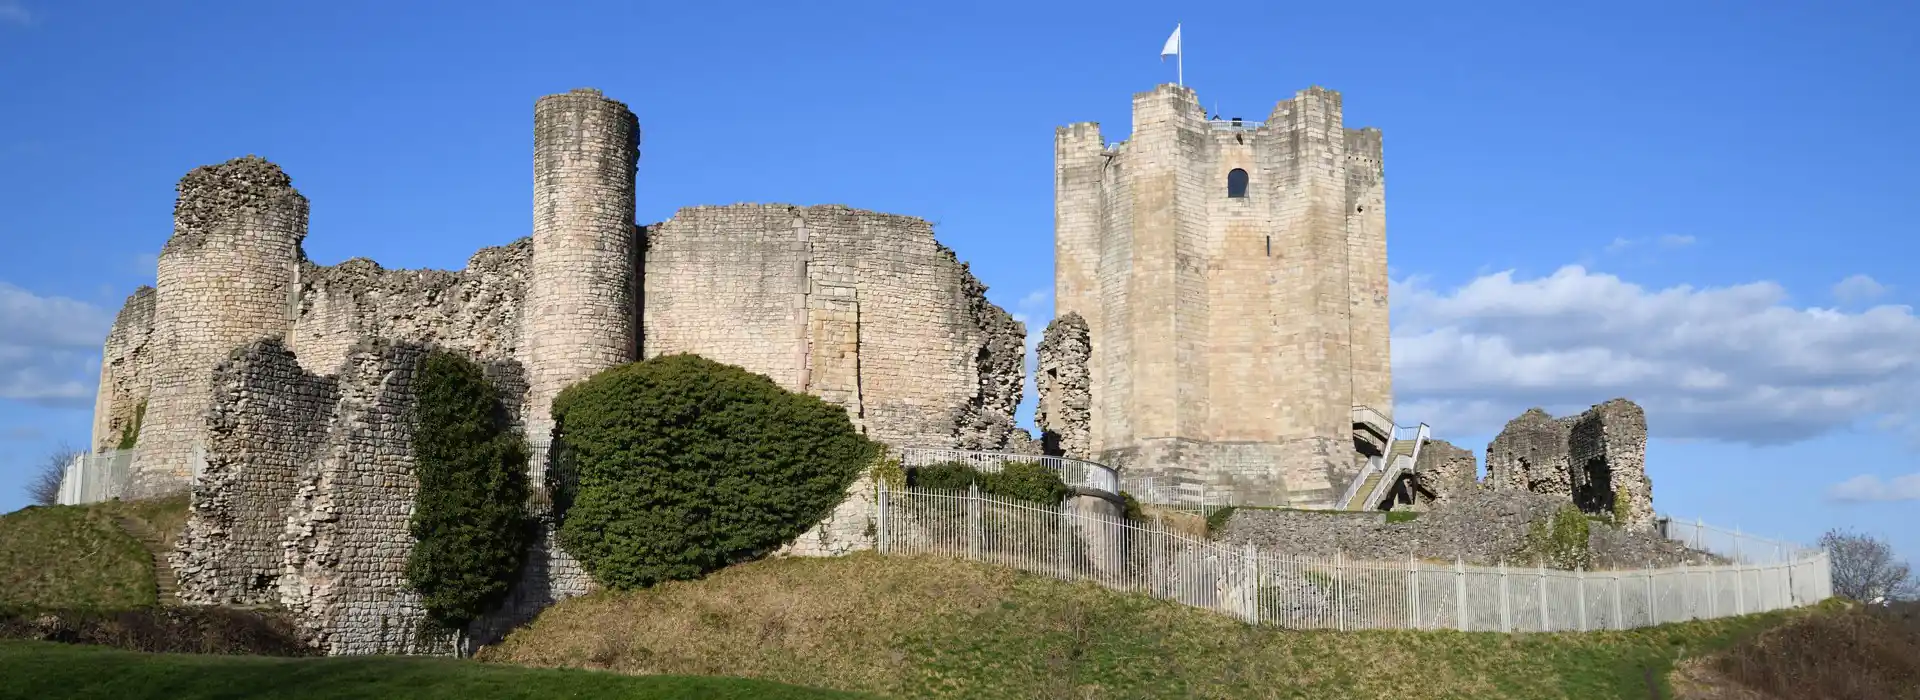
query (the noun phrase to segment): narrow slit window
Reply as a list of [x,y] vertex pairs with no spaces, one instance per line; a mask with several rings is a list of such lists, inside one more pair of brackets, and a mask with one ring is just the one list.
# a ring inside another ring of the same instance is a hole
[[1227,197],[1232,198],[1245,198],[1248,186],[1248,175],[1245,170],[1236,168],[1230,171],[1227,177]]

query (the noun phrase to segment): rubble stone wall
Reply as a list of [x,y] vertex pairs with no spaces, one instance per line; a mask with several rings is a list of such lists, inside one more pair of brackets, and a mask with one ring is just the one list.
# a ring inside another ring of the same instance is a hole
[[1074,311],[1050,321],[1037,350],[1038,355],[1036,385],[1038,396],[1034,421],[1042,432],[1041,439],[1046,454],[1081,459],[1090,459],[1090,431],[1091,385],[1089,366],[1091,347],[1087,323]]
[[1617,397],[1573,416],[1556,419],[1537,407],[1512,420],[1488,447],[1488,488],[1526,490],[1571,501],[1590,514],[1616,517],[1621,527],[1635,531],[1650,530],[1654,524],[1651,485],[1644,468],[1647,428],[1644,410],[1629,400]]
[[368,259],[356,258],[331,266],[305,265],[300,273],[302,289],[298,313],[287,343],[300,359],[301,366],[314,373],[332,373],[339,368],[350,348],[365,338],[387,338],[467,351],[481,358],[514,358],[520,336],[520,310],[527,284],[532,247],[530,239],[523,238],[507,245],[482,249],[471,257],[465,269],[458,271],[424,270],[387,270]]
[[140,286],[126,301],[117,315],[104,344],[92,435],[93,450],[103,450],[118,447],[127,431],[135,429],[134,423],[140,404],[147,399],[152,369],[151,343],[157,297],[154,287]]

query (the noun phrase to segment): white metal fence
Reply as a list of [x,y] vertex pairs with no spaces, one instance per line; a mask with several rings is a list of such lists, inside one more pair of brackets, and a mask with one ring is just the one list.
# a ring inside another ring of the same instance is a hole
[[1778,563],[1595,572],[1476,566],[1435,561],[1366,562],[1335,558],[1265,555],[1252,546],[1234,547],[1177,535],[1153,525],[1000,499],[978,493],[888,489],[882,485],[876,526],[881,553],[952,556],[1013,567],[1069,581],[1087,581],[1232,615],[1256,624],[1293,628],[1348,629],[1451,629],[1467,631],[1579,631],[1633,628],[1678,621],[1730,616],[1813,604],[1832,594],[1826,554],[1801,550],[1800,558]]
[[74,505],[104,501],[119,497],[123,494],[130,477],[130,466],[136,453],[130,450],[108,450],[98,453],[82,453],[70,462],[63,471],[58,500],[62,505]]

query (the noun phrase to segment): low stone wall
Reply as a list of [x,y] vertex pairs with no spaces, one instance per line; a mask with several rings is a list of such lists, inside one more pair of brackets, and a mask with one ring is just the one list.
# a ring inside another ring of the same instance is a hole
[[[1456,493],[1410,522],[1388,523],[1384,512],[1301,511],[1237,509],[1216,539],[1232,544],[1252,542],[1264,553],[1327,556],[1343,553],[1353,559],[1394,562],[1414,557],[1443,560],[1463,559],[1467,564],[1494,565],[1503,562],[1526,566],[1536,563],[1522,555],[1532,525],[1549,521],[1557,511],[1571,504],[1566,499],[1514,489],[1489,489],[1476,486]],[[1596,568],[1636,568],[1719,563],[1718,557],[1694,551],[1649,531],[1616,528],[1590,519],[1588,546]]]

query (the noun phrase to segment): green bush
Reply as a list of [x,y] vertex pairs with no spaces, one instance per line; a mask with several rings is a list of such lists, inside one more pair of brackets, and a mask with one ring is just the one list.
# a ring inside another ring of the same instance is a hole
[[144,421],[144,417],[147,409],[147,402],[143,400],[137,406],[132,420],[129,425],[123,426],[121,437],[117,445],[117,449],[125,450],[134,448],[137,444],[139,432]]
[[691,579],[733,563],[758,557],[797,537],[837,507],[858,475],[873,464],[880,447],[859,434],[843,409],[813,396],[786,391],[765,376],[688,354],[659,357],[606,370],[561,392],[552,406],[572,472],[562,529],[563,543],[599,582],[613,588],[638,588],[669,580]]
[[1569,570],[1591,568],[1591,555],[1589,542],[1590,526],[1588,517],[1576,506],[1569,504],[1558,509],[1550,519],[1534,522],[1530,527],[1526,543],[1517,555],[1521,561],[1536,561],[1555,568]]
[[1235,512],[1235,506],[1225,506],[1207,515],[1206,520],[1207,533],[1210,537],[1219,534],[1224,528]]
[[530,521],[525,510],[529,495],[526,472],[529,453],[522,436],[509,424],[498,393],[476,364],[449,353],[435,352],[427,356],[417,381],[418,423],[413,441],[417,457],[415,473],[420,485],[409,527],[415,542],[405,573],[411,586],[420,593],[431,618],[455,630],[500,603],[517,575],[531,540]]
[[1072,496],[1073,490],[1063,482],[1055,471],[1038,462],[1022,461],[1004,463],[998,472],[982,472],[962,462],[950,461],[912,468],[909,472],[909,486],[920,489],[965,491],[976,482],[982,492],[1003,498],[1055,505]]
[[1123,516],[1126,520],[1136,522],[1143,522],[1146,520],[1142,505],[1132,494],[1123,491],[1120,493],[1123,503]]

